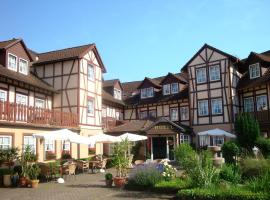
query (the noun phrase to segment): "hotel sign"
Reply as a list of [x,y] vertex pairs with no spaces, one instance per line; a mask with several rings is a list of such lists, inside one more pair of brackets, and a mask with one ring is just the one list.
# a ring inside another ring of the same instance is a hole
[[162,125],[158,125],[154,127],[154,129],[159,130],[171,130],[175,128],[171,125],[164,124]]

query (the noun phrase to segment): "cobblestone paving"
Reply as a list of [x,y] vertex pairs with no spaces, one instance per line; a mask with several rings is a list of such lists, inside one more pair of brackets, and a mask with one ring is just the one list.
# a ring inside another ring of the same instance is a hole
[[97,174],[81,174],[76,176],[76,181],[73,177],[69,178],[65,184],[60,184],[52,182],[46,183],[40,183],[38,189],[24,188],[0,188],[0,200],[64,200],[96,200],[100,199],[109,200],[122,200],[143,199],[147,200],[168,199],[173,199],[173,197],[169,195],[155,194],[147,192],[136,192],[123,190],[116,188],[105,188],[104,174],[99,173]]

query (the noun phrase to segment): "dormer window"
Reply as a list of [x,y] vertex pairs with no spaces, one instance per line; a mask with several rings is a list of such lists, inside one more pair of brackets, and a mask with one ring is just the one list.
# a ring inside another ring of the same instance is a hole
[[165,84],[167,85],[163,85],[163,95],[169,95],[170,93],[170,84]]
[[151,88],[145,88],[141,89],[141,98],[143,99],[144,98],[148,98],[153,97],[154,94],[153,87],[149,87]]
[[114,98],[120,100],[122,100],[122,94],[121,90],[114,88]]
[[25,60],[21,58],[19,60],[19,72],[26,75],[28,74],[28,61]]
[[171,86],[171,93],[174,94],[179,92],[179,87],[178,83],[172,83]]
[[259,63],[254,63],[256,64],[249,65],[249,69],[250,79],[251,79],[255,78],[260,77],[260,67]]
[[17,56],[14,55],[9,53],[8,56],[8,69],[15,71],[17,71]]

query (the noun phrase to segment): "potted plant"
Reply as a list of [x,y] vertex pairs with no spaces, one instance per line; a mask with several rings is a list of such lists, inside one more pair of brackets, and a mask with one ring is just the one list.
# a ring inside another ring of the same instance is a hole
[[112,187],[113,179],[113,175],[110,173],[106,173],[105,176],[106,186],[108,187]]
[[2,152],[2,158],[5,165],[9,167],[7,168],[10,170],[6,171],[9,173],[3,175],[3,182],[4,186],[8,187],[11,186],[11,176],[12,172],[11,168],[14,164],[14,161],[18,159],[18,148],[11,148],[7,149],[3,149]]
[[14,166],[13,170],[13,174],[11,179],[12,183],[13,186],[16,187],[18,186],[19,182],[19,174],[23,173],[22,172],[22,167],[19,165],[15,165],[17,166]]
[[38,186],[39,181],[38,178],[39,175],[41,170],[39,166],[36,164],[32,164],[34,165],[29,166],[29,172],[28,170],[29,177],[31,181],[31,187],[33,188],[37,188]]
[[119,187],[123,187],[125,185],[126,181],[126,177],[127,169],[129,164],[129,160],[127,154],[128,154],[128,150],[129,144],[128,140],[126,139],[115,145],[114,152],[113,163],[116,169],[117,173],[115,177],[113,178],[115,186]]

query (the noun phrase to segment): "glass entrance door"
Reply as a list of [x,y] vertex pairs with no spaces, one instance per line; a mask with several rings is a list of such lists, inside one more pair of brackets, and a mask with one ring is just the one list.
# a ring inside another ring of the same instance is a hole
[[153,137],[152,140],[153,159],[163,159],[167,157],[167,152],[166,137]]

